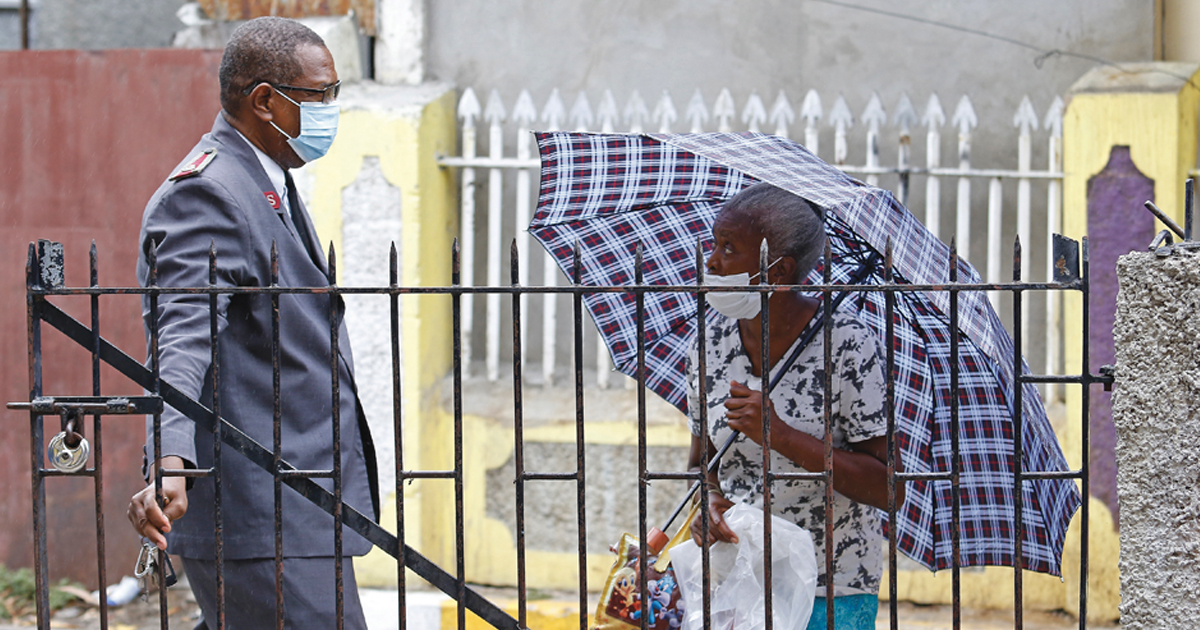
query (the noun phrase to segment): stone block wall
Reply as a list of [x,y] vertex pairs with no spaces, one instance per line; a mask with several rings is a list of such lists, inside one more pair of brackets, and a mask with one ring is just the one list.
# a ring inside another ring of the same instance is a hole
[[1121,626],[1127,630],[1175,628],[1200,618],[1200,602],[1195,595],[1200,576],[1200,317],[1200,253],[1178,251],[1167,258],[1140,252],[1121,257],[1118,267],[1120,290],[1115,328],[1117,369],[1112,414],[1117,430],[1118,493],[1120,502],[1120,538]]

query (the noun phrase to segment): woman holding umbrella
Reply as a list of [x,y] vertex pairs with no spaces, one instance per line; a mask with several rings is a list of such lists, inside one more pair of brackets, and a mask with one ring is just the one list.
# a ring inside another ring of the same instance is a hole
[[[836,628],[874,628],[882,566],[882,524],[877,509],[888,508],[885,384],[884,368],[873,332],[850,313],[835,311],[829,323],[834,355],[832,365],[825,366],[823,344],[810,344],[782,376],[774,373],[797,347],[802,333],[816,315],[821,302],[794,291],[778,291],[769,296],[769,378],[774,377],[770,421],[773,473],[824,471],[825,405],[830,405],[833,436],[833,540],[837,551],[832,572]],[[742,433],[723,457],[718,469],[709,473],[712,491],[705,498],[709,515],[708,542],[738,540],[721,516],[736,502],[762,506],[762,328],[760,293],[707,293],[707,303],[725,317],[712,319],[705,336],[707,416],[710,454],[735,431]],[[713,224],[714,249],[707,262],[706,286],[736,286],[758,283],[760,243],[767,241],[769,262],[767,281],[786,286],[802,282],[824,250],[825,232],[819,210],[797,195],[764,183],[749,187],[726,202]],[[772,511],[812,533],[817,554],[818,589],[826,588],[824,487],[821,482],[791,479],[773,484]],[[688,406],[693,435],[688,464],[694,469],[702,469],[704,449],[700,437],[698,344],[694,341],[689,355]],[[826,628],[825,599],[818,596],[808,628]],[[832,372],[830,401],[826,401],[824,380],[827,369]],[[691,525],[694,540],[703,543],[699,518]],[[903,490],[897,486],[897,506],[903,501]]]

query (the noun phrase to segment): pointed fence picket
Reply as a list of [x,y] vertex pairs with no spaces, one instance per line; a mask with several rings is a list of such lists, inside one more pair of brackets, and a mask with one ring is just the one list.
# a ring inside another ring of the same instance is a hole
[[[987,282],[1003,282],[1001,263],[1011,255],[1012,241],[1003,234],[1005,224],[1015,223],[1017,237],[1024,246],[1033,242],[1033,182],[1046,180],[1045,222],[1046,252],[1050,251],[1051,235],[1060,230],[1062,165],[1061,146],[1063,101],[1056,97],[1040,121],[1030,97],[1023,98],[1012,119],[1016,134],[1016,169],[977,168],[972,166],[972,135],[979,122],[970,97],[961,95],[948,122],[958,131],[958,165],[942,166],[942,128],[948,121],[937,94],[931,94],[919,116],[908,94],[901,94],[890,117],[896,146],[895,166],[883,165],[883,148],[889,117],[882,97],[873,92],[860,117],[865,148],[862,165],[849,164],[850,133],[856,122],[848,102],[840,93],[827,113],[816,90],[807,91],[799,109],[805,145],[820,156],[822,126],[833,129],[832,164],[874,185],[894,176],[896,196],[908,206],[913,177],[925,177],[923,221],[935,236],[952,233],[960,255],[975,262]],[[650,109],[636,90],[621,109],[611,90],[605,90],[595,109],[586,93],[579,93],[568,110],[558,89],[552,91],[539,116],[529,90],[522,90],[509,114],[499,93],[492,90],[482,110],[473,88],[466,88],[460,97],[461,155],[440,158],[441,165],[461,169],[462,283],[474,285],[477,254],[486,255],[483,265],[488,286],[500,286],[508,259],[504,239],[509,225],[518,248],[519,281],[526,285],[531,279],[531,258],[538,260],[544,287],[560,283],[558,267],[542,252],[530,254],[532,243],[525,229],[533,212],[534,173],[539,166],[529,131],[537,124],[542,129],[641,133],[647,128],[666,133],[686,128],[689,132],[769,130],[786,138],[798,115],[781,89],[769,110],[757,92],[750,94],[740,111],[730,90],[722,89],[709,107],[702,90],[696,89],[680,115],[670,94],[665,90]],[[470,294],[463,296],[463,351],[466,365],[483,358],[487,379],[498,380],[502,352],[500,335],[502,311],[500,294],[488,294],[484,308],[485,346],[482,353],[473,345],[475,305]],[[570,333],[565,326],[560,332],[556,296],[542,294],[541,322],[541,381],[549,386],[556,380],[558,335]],[[1039,325],[1044,329],[1044,372],[1057,373],[1061,357],[1060,296],[1049,291]],[[972,181],[988,180],[986,250],[981,257],[972,254]],[[487,169],[487,243],[477,244],[476,169]],[[942,229],[942,180],[956,179],[953,230]],[[610,387],[612,363],[595,330],[597,387]],[[924,167],[915,166],[911,136],[919,126],[925,126]],[[1036,133],[1043,133],[1048,143],[1045,168],[1033,168],[1033,145]],[[1015,217],[1005,217],[1004,182],[1016,183]],[[488,126],[487,157],[478,155],[476,126],[480,120]],[[1031,300],[1025,300],[1019,317],[1030,325]],[[1027,280],[1050,280],[1053,272],[1048,254],[1042,277]],[[515,172],[513,191],[505,189],[505,172]],[[530,317],[522,318],[521,340],[526,343]],[[515,145],[515,157],[505,156],[506,141]],[[521,295],[522,312],[528,312],[529,295]],[[1047,386],[1047,394],[1058,395],[1055,389]],[[998,294],[988,295],[998,305]]]

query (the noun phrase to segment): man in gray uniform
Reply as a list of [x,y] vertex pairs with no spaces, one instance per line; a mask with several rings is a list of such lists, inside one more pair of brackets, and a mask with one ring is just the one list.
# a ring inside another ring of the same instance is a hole
[[[288,170],[323,156],[336,134],[339,84],[333,59],[319,36],[296,21],[261,17],[236,28],[224,52],[219,73],[221,109],[213,126],[156,192],[145,209],[140,237],[139,282],[151,284],[149,257],[152,243],[157,245],[157,285],[167,287],[201,287],[209,284],[209,249],[216,247],[218,287],[265,287],[271,283],[271,244],[278,248],[279,286],[309,287],[329,285],[327,262]],[[331,320],[339,322],[338,371],[343,500],[361,512],[378,517],[378,497],[373,448],[355,388],[351,358],[340,297],[284,294],[279,305],[280,394],[283,459],[299,470],[331,470],[334,466]],[[226,629],[258,629],[275,626],[274,499],[273,476],[228,448],[221,456]],[[273,443],[272,314],[270,296],[244,294],[218,297],[218,353],[216,386],[222,416],[268,449]],[[197,628],[214,627],[217,614],[214,504],[216,489],[210,478],[198,478],[190,489],[182,477],[163,478],[164,510],[157,507],[153,483],[132,498],[128,515],[137,532],[181,558],[205,618]],[[284,614],[286,627],[336,628],[334,523],[331,517],[289,488],[284,489],[282,512]],[[162,379],[207,406],[213,403],[214,384],[208,295],[160,295],[156,314],[143,309],[148,333],[155,315],[159,332],[159,363]],[[153,438],[148,420],[147,476],[152,479],[155,464],[165,470],[213,466],[213,435],[168,406],[162,415],[161,460],[155,463]],[[366,628],[349,557],[344,562],[345,628]],[[366,554],[370,543],[346,529],[342,552],[347,556]]]

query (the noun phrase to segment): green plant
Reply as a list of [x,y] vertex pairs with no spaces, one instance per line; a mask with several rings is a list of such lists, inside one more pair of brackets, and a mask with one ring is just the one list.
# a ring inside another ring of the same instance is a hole
[[[10,569],[0,564],[0,619],[13,619],[32,614],[36,608],[36,584],[33,571],[28,568]],[[62,591],[58,587],[70,586],[82,589],[82,585],[72,582],[66,578],[62,578],[49,590],[49,604],[51,611],[61,609],[77,598],[73,595]]]

